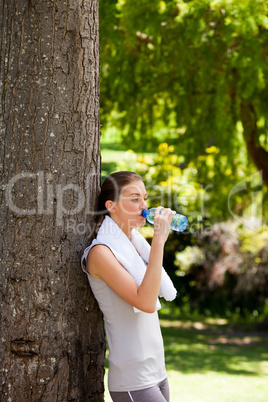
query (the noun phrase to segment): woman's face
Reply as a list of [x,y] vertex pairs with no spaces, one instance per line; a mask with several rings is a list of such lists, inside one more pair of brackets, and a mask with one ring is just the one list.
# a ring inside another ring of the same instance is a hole
[[123,188],[119,197],[118,201],[111,203],[112,207],[110,210],[110,215],[121,228],[124,227],[128,231],[135,227],[143,226],[146,220],[141,215],[142,210],[147,208],[147,202],[146,204],[147,195],[146,190],[144,184],[141,180],[131,182]]

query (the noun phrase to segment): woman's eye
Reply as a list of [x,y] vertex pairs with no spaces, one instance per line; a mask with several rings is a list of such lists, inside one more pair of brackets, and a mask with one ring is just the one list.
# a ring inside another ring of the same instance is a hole
[[[133,202],[137,202],[143,199],[140,198],[133,198],[132,200]],[[144,198],[144,202],[145,201],[149,198]]]

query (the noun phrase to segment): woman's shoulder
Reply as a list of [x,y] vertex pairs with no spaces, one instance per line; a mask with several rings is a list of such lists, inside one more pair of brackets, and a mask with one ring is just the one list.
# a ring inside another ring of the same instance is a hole
[[110,249],[107,245],[103,244],[95,244],[90,250],[87,258],[98,258],[99,256],[103,256],[112,253]]
[[89,273],[94,277],[99,278],[98,274],[98,270],[99,266],[112,257],[113,257],[113,254],[109,247],[103,244],[97,244],[92,247],[87,256],[87,268]]

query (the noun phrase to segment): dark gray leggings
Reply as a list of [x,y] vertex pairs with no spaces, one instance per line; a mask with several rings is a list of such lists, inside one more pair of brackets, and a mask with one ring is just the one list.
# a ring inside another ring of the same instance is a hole
[[168,380],[166,379],[158,385],[148,388],[141,390],[125,392],[110,392],[111,397],[114,402],[169,402],[169,389]]

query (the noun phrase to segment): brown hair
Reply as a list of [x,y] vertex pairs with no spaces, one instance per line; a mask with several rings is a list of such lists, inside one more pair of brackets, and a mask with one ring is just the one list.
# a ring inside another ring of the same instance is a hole
[[95,219],[95,236],[96,236],[99,228],[105,216],[105,215],[109,215],[109,211],[106,209],[105,204],[108,200],[114,201],[118,200],[123,188],[131,182],[139,180],[142,181],[140,175],[134,172],[126,171],[121,171],[110,174],[104,181],[101,187],[99,196],[98,200],[98,204]]

